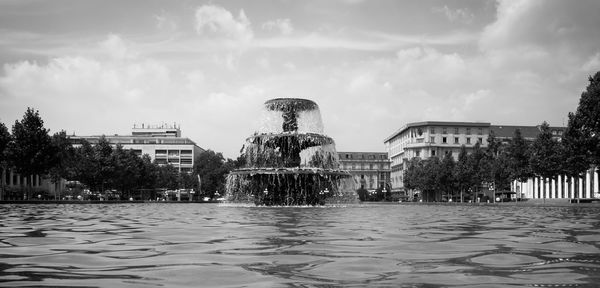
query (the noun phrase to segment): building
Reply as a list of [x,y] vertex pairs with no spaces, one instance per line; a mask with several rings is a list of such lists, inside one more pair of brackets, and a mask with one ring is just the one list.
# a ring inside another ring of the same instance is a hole
[[[384,141],[391,163],[391,183],[393,191],[404,191],[403,176],[409,160],[416,157],[427,159],[431,157],[442,157],[449,152],[457,160],[463,144],[469,154],[475,145],[478,142],[482,148],[486,148],[488,144],[487,140],[492,131],[495,138],[504,143],[509,143],[513,138],[515,130],[519,129],[525,141],[533,141],[541,131],[540,126],[525,126],[495,125],[485,122],[457,122],[435,121],[408,123],[388,137]],[[565,127],[550,127],[554,137],[560,138],[564,132]]]
[[410,159],[417,157],[424,159],[431,157],[441,157],[450,152],[455,159],[457,159],[462,145],[466,146],[468,152],[472,150],[476,143],[480,143],[480,147],[487,147],[487,140],[489,133],[491,124],[483,122],[454,122],[428,121],[422,122],[409,123],[398,130],[384,140],[391,164],[390,180],[393,192],[404,192],[403,174],[407,164]]
[[[495,138],[501,141],[502,143],[507,144],[513,139],[515,131],[519,129],[524,140],[529,142],[533,142],[537,137],[541,131],[541,126],[523,126],[501,125],[491,125],[489,130],[493,131]],[[554,139],[560,139],[567,127],[550,127]]]
[[390,188],[390,161],[389,161],[387,152],[338,152],[340,167],[343,170],[347,170],[354,178],[355,182],[359,184],[359,188],[368,190],[369,192],[373,192],[378,189],[387,190]]
[[140,156],[146,154],[150,156],[151,160],[160,165],[170,164],[176,168],[181,172],[192,172],[196,156],[205,150],[201,148],[193,141],[188,138],[182,137],[180,127],[173,125],[161,124],[163,125],[150,125],[142,124],[133,126],[131,135],[116,135],[108,136],[104,135],[90,136],[69,136],[74,146],[81,145],[83,139],[94,145],[98,143],[102,136],[111,144],[114,145],[120,144],[125,149],[130,149]]
[[[34,175],[29,177],[23,176],[9,169],[3,169],[1,176],[3,180],[2,187],[0,187],[0,200],[43,200],[54,199],[55,195],[60,195],[61,192],[65,190],[65,181],[61,180],[56,183],[52,182],[49,178],[37,175]],[[30,197],[26,197],[28,193]]]

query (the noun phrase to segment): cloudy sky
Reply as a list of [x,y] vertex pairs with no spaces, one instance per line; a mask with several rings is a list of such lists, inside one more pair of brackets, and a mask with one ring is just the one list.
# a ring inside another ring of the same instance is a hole
[[335,139],[338,151],[386,151],[382,140],[408,122],[432,120],[457,121],[480,121],[510,125],[536,125],[545,120],[552,125],[564,125],[568,111],[574,111],[589,76],[600,69],[600,1],[518,1],[363,1],[359,0],[259,1],[68,1],[2,0],[0,7],[0,120],[10,128],[29,106],[38,109],[51,133],[62,130],[79,135],[128,134],[134,123],[176,123],[181,126],[183,135],[197,142],[201,147],[223,152],[226,157],[236,158],[246,137],[258,129],[260,111],[263,102],[271,98],[296,97],[312,99],[320,105],[325,133]]

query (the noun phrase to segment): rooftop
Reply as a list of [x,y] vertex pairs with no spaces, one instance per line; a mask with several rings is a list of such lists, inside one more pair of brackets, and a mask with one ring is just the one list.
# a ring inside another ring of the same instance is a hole
[[405,125],[384,140],[385,143],[412,127],[435,126],[450,126],[454,127],[458,126],[463,127],[488,127],[492,124],[488,122],[462,122],[440,121],[426,121],[422,122],[417,122],[409,123]]

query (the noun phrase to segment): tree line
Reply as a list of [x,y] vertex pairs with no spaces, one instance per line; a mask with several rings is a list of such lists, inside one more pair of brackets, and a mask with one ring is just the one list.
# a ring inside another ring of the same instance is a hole
[[[113,146],[103,136],[95,146],[84,140],[75,148],[64,130],[50,135],[48,129],[44,128],[42,119],[36,109],[28,108],[21,120],[14,122],[11,134],[5,124],[0,122],[0,171],[13,171],[21,175],[24,181],[19,189],[25,194],[24,198],[31,199],[33,190],[31,176],[39,175],[56,183],[62,179],[80,183],[89,190],[95,192],[115,191],[112,197],[119,199],[127,199],[141,196],[143,192],[154,193],[159,190],[194,189],[196,198],[204,197],[215,198],[223,194],[225,190],[225,175],[240,165],[237,160],[225,159],[222,154],[209,150],[203,152],[196,156],[192,172],[181,172],[171,165],[160,165],[152,161],[149,155],[138,156],[134,151],[124,148],[120,145]],[[0,183],[3,196],[7,191],[5,177],[1,177]]]
[[[589,79],[589,84],[581,95],[577,110],[568,114],[568,124],[561,138],[555,137],[545,120],[540,126],[540,132],[533,141],[526,141],[519,130],[514,131],[514,135],[509,143],[500,142],[491,131],[489,135],[487,148],[482,148],[479,143],[475,144],[471,153],[467,153],[466,147],[462,145],[458,158],[454,159],[450,152],[441,159],[434,157],[424,160],[417,158],[410,160],[404,173],[403,180],[405,188],[421,191],[423,201],[441,201],[443,195],[463,200],[465,195],[473,200],[482,188],[482,184],[491,184],[497,190],[509,190],[511,181],[525,181],[532,177],[540,177],[545,184],[550,180],[557,180],[559,176],[565,176],[570,184],[573,177],[578,185],[579,181],[584,181],[587,170],[600,166],[600,71]],[[571,191],[571,185],[567,186],[569,195],[580,195],[576,184],[575,191]],[[541,199],[546,197],[546,185],[542,184]],[[559,183],[555,182],[555,192]],[[600,183],[592,183],[591,188]]]

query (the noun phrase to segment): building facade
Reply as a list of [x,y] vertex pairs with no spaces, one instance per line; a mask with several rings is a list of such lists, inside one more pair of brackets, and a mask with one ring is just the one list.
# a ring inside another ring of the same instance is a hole
[[384,141],[391,165],[390,176],[392,191],[396,192],[400,192],[404,190],[403,179],[404,172],[410,159],[417,157],[423,159],[427,159],[431,157],[442,157],[446,154],[451,154],[457,160],[461,148],[464,144],[469,153],[478,142],[481,147],[487,147],[487,140],[489,136],[490,128],[491,124],[482,122],[455,122],[427,121],[421,122],[410,123],[404,126],[385,139]]
[[160,165],[165,165],[169,164],[176,168],[181,172],[192,172],[196,156],[206,150],[201,148],[193,141],[188,138],[182,137],[180,127],[173,125],[148,125],[142,124],[133,126],[131,135],[116,135],[108,136],[104,135],[90,136],[69,136],[74,146],[80,146],[83,139],[95,146],[103,136],[111,145],[121,144],[124,149],[133,150],[137,155],[141,156],[145,154],[150,156],[151,160]]
[[0,190],[0,200],[45,200],[59,198],[60,193],[65,190],[65,181],[62,179],[56,183],[52,182],[49,178],[43,176],[35,175],[29,177],[23,176],[9,169],[3,169],[1,176],[3,181]]
[[[541,132],[541,126],[492,125],[486,122],[459,122],[428,121],[422,122],[408,123],[384,140],[391,163],[391,183],[393,191],[404,191],[403,176],[409,160],[416,157],[427,159],[431,157],[441,157],[449,153],[457,160],[461,147],[464,145],[468,153],[472,152],[474,145],[479,142],[481,148],[487,148],[489,134],[493,133],[494,137],[504,144],[508,144],[513,139],[515,131],[519,129],[525,141],[533,142]],[[567,127],[550,127],[553,137],[559,140]]]
[[338,152],[338,155],[341,169],[350,172],[358,186],[357,188],[361,188],[373,192],[378,189],[386,190],[390,188],[390,161],[386,152]]

